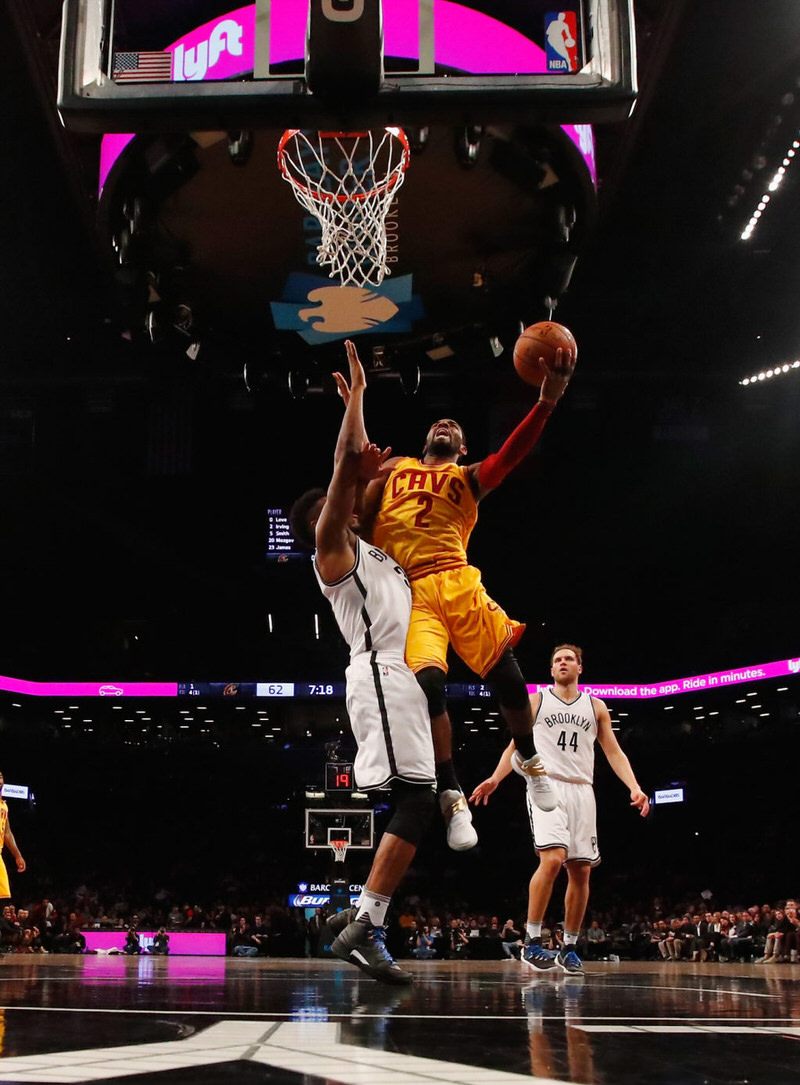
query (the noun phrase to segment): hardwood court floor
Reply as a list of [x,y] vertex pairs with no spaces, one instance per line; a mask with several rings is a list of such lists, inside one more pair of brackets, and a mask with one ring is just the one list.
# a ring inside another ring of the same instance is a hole
[[611,1085],[779,1085],[800,1082],[800,965],[590,963],[583,979],[550,972],[534,975],[520,962],[403,962],[417,977],[411,989],[382,987],[348,965],[328,960],[256,960],[200,957],[136,958],[95,956],[7,956],[0,959],[0,1082],[109,1082],[124,1078],[139,1085],[217,1085],[221,1083],[281,1085],[508,1085],[532,1080]]

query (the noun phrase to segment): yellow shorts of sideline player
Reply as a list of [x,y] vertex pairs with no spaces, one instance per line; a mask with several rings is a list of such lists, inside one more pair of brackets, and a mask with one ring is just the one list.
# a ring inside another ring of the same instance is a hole
[[4,862],[2,858],[0,858],[0,899],[8,898],[11,896],[10,889],[10,885],[7,870]]
[[429,575],[412,582],[412,610],[406,645],[406,662],[415,673],[428,666],[435,666],[446,672],[448,643],[473,672],[484,678],[507,648],[515,644],[527,626],[510,618],[490,597],[482,584],[480,571],[472,566],[464,566]]

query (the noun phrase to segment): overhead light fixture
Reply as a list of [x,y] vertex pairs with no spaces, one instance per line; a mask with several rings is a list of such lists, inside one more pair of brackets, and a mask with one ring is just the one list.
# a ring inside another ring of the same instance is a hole
[[787,150],[780,165],[776,170],[767,187],[767,191],[762,195],[746,226],[740,236],[740,240],[746,241],[750,239],[771,199],[771,194],[777,191],[786,176],[787,171],[800,148],[800,142],[796,138]]
[[796,370],[800,369],[800,360],[793,360],[795,361],[780,364],[739,380],[739,384],[746,387],[768,380],[785,375]]

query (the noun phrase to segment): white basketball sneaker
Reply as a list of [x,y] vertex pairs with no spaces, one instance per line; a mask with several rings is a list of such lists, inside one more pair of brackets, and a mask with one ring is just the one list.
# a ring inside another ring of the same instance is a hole
[[511,764],[514,771],[525,778],[532,800],[538,808],[545,812],[554,810],[557,805],[557,799],[555,793],[539,755],[537,754],[526,760],[522,759],[519,752],[515,750],[512,755]]
[[472,824],[472,816],[464,793],[459,790],[449,789],[440,793],[439,798],[440,805],[447,828],[447,841],[450,848],[457,851],[467,850],[475,846],[478,840],[478,835]]

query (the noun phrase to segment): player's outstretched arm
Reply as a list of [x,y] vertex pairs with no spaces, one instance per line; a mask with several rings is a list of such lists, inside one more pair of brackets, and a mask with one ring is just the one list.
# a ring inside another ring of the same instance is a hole
[[594,697],[592,698],[598,722],[598,740],[613,771],[630,790],[631,805],[638,809],[642,817],[646,817],[649,812],[649,798],[639,785],[628,758],[620,746],[612,727],[610,715],[604,702]]
[[469,468],[476,496],[479,499],[496,487],[506,476],[529,453],[538,442],[547,420],[563,394],[574,372],[575,362],[572,351],[565,352],[559,347],[554,363],[549,363],[543,358],[539,360],[546,374],[540,390],[540,397],[537,403],[507,439],[499,450]]
[[349,367],[349,383],[339,371],[333,374],[339,392],[345,404],[345,414],[340,429],[334,455],[334,464],[338,463],[345,453],[349,451],[359,452],[368,442],[365,426],[363,410],[363,400],[366,387],[366,376],[355,347],[351,340],[346,340],[345,345]]
[[505,777],[511,773],[511,759],[515,746],[512,740],[503,752],[497,765],[491,776],[477,785],[468,801],[477,805],[486,805],[490,796],[496,789]]
[[[346,410],[336,447],[334,458],[335,465],[346,453],[368,448],[374,450],[376,446],[370,444],[366,432],[363,410],[363,397],[366,386],[366,378],[354,344],[348,340],[345,344],[350,370],[350,384],[338,371],[333,374],[339,392],[345,404]],[[381,461],[377,468],[373,470],[374,460],[371,456],[362,458],[360,476],[354,500],[354,506],[359,515],[361,526],[360,534],[366,539],[371,538],[371,526],[374,522],[381,502],[383,487],[392,466],[400,457],[386,461],[392,449],[388,448],[381,455]]]
[[11,853],[15,860],[18,872],[24,872],[26,869],[26,863],[18,847],[13,834],[10,830],[9,824],[7,821],[6,826],[4,842],[5,845]]
[[332,582],[347,574],[352,569],[355,556],[352,526],[358,493],[365,480],[375,476],[389,451],[384,452],[367,442],[363,417],[363,396],[366,385],[364,372],[353,344],[348,340],[347,351],[350,368],[350,385],[338,374],[337,381],[346,403],[335,450],[333,474],[321,512],[315,526],[316,555],[317,567],[324,580]]

